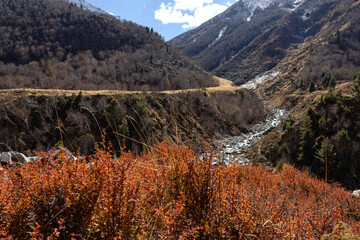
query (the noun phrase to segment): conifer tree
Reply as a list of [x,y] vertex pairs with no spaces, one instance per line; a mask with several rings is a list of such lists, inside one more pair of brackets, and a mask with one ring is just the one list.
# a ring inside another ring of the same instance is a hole
[[120,134],[124,137],[129,137],[130,135],[130,133],[127,119],[125,118],[123,118],[121,123],[118,128]]
[[334,174],[332,174],[336,171],[337,167],[336,160],[336,155],[334,151],[334,147],[330,142],[328,138],[329,137],[327,137],[323,139],[320,149],[317,150],[316,153],[315,157],[325,165],[324,167],[325,171],[325,178],[327,181],[328,176],[334,176]]
[[334,76],[332,74],[329,81],[329,86],[330,90],[334,90],[336,85],[336,80]]
[[337,140],[337,151],[338,157],[344,160],[346,160],[348,157],[350,153],[350,139],[348,131],[344,129],[343,129],[339,131],[338,131],[336,136]]
[[315,141],[314,136],[314,132],[312,128],[312,121],[309,115],[306,115],[302,123],[302,125],[300,129],[301,133],[300,149],[300,154],[298,160],[302,162],[303,164],[307,165],[311,164],[314,154],[314,145]]
[[334,76],[330,73],[329,72],[325,72],[323,71],[321,75],[322,80],[322,84],[325,88],[326,87],[330,86],[330,82],[333,81],[332,85],[333,84],[335,83],[336,86],[336,80]]
[[[338,131],[336,137],[337,142],[336,146],[336,153],[337,163],[336,176],[339,178],[343,178],[346,174],[346,169],[348,169],[351,152],[351,139],[350,139],[348,131],[344,129]],[[336,180],[340,180],[342,179],[338,179]]]
[[360,98],[360,68],[359,68],[353,78],[354,82],[354,84],[351,90],[352,90],[352,91],[355,95],[356,98],[359,102]]
[[311,80],[309,87],[309,92],[311,92],[315,91],[315,83],[312,81]]

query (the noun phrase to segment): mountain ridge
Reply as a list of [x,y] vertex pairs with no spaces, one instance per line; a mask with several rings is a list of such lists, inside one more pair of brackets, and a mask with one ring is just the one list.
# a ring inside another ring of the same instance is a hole
[[[244,21],[245,17],[234,19],[234,22],[238,21],[230,32],[227,30],[221,33],[221,38],[216,39],[220,30],[224,28],[225,15],[234,11],[245,4],[239,1],[222,14],[217,16],[198,28],[188,32],[170,41],[170,43],[185,51],[191,57],[201,66],[207,70],[218,76],[230,79],[237,84],[241,84],[250,80],[256,76],[270,70],[284,59],[301,50],[305,43],[313,41],[317,42],[318,35],[321,31],[322,38],[333,38],[333,35],[342,27],[334,28],[340,24],[334,25],[329,24],[337,15],[330,16],[329,13],[337,14],[343,18],[344,23],[349,20],[354,25],[357,18],[355,14],[351,14],[347,17],[343,14],[345,10],[341,5],[346,5],[349,11],[358,11],[350,7],[353,3],[356,5],[355,1],[346,1],[342,2],[337,0],[315,1],[275,1],[263,10],[255,14],[250,21]],[[201,33],[201,39],[192,42],[190,41],[197,33]],[[206,44],[212,41],[215,37],[216,41],[212,44]],[[286,8],[291,5],[295,8]],[[242,8],[243,13],[247,11]],[[210,23],[212,28],[208,26]]]
[[235,54],[245,47],[258,36],[267,31],[269,27],[282,17],[289,13],[289,7],[294,7],[293,3],[300,5],[302,2],[295,1],[291,0],[287,1],[279,0],[270,0],[265,4],[261,1],[238,1],[224,12],[206,22],[197,28],[189,31],[169,41],[169,43],[183,50],[207,71],[213,71],[226,62]]
[[69,3],[75,4],[79,7],[83,9],[88,11],[95,12],[102,14],[108,14],[114,16],[114,14],[110,12],[104,10],[99,7],[95,6],[96,5],[91,4],[84,0],[63,0]]
[[101,14],[88,11],[62,0],[47,0],[43,1],[33,0],[5,0],[0,3],[1,14],[0,19],[0,88],[55,88],[93,90],[106,89],[139,90],[156,90],[192,88],[216,86],[211,76],[191,61],[187,56],[163,41],[160,35],[150,29],[125,20],[121,20],[108,14]]

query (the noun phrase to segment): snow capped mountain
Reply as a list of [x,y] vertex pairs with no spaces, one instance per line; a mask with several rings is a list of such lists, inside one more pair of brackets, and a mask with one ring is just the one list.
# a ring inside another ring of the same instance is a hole
[[97,13],[113,15],[114,17],[114,14],[110,12],[104,10],[87,2],[84,0],[65,0],[66,2],[75,4],[79,7],[81,7],[86,10],[93,12],[97,12]]
[[289,5],[289,4],[293,6],[293,8],[295,8],[299,6],[304,0],[282,0],[242,0],[245,5],[252,11],[254,11],[258,8],[259,8],[263,10],[269,6],[273,3],[279,2],[280,4],[280,6],[285,4]]
[[276,1],[277,0],[242,0],[247,7],[253,12],[258,8],[261,8],[262,10],[269,6],[270,4]]
[[277,64],[285,55],[289,51],[296,51],[302,48],[305,42],[312,39],[323,26],[323,18],[337,1],[341,2],[346,0],[239,0],[222,13],[198,27],[187,32],[171,40],[171,44],[184,51],[202,67],[216,75],[228,78],[239,84],[251,79],[255,76],[269,70]]
[[294,11],[297,7],[301,5],[301,4],[304,0],[256,0],[242,0],[245,6],[249,9],[250,13],[250,15],[247,19],[247,21],[251,21],[255,11],[258,9],[264,10],[272,4],[279,4],[279,7],[286,10],[290,11]]

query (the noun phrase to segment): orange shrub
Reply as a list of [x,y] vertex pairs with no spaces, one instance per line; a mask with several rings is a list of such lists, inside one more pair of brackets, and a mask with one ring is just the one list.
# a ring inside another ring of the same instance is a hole
[[213,166],[212,161],[217,153],[208,148],[203,156],[199,156],[187,147],[164,143],[157,144],[150,152],[137,157],[130,153],[125,153],[119,158],[113,157],[111,150],[103,145],[89,161],[69,159],[65,156],[58,156],[55,161],[43,153],[38,162],[14,168],[5,168],[0,171],[0,239],[154,239],[320,239],[323,235],[331,233],[336,226],[345,223],[357,234],[360,230],[360,203],[358,198],[336,185],[329,185],[287,165],[279,173],[272,173],[259,166]]

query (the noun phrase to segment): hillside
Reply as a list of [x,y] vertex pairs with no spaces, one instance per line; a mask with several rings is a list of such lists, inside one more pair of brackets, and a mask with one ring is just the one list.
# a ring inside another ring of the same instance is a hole
[[[174,39],[170,43],[184,50],[201,66],[217,75],[231,80],[237,84],[241,84],[277,66],[282,67],[282,71],[295,73],[285,78],[301,78],[305,81],[320,81],[321,72],[332,72],[337,79],[349,78],[360,64],[358,53],[359,39],[358,25],[359,21],[359,1],[343,1],[335,0],[298,2],[296,6],[290,10],[284,6],[290,5],[294,6],[294,2],[277,0],[263,9],[259,9],[249,21],[244,20],[247,11],[242,0],[235,4],[226,11],[201,26]],[[234,19],[234,26],[223,32],[218,40],[215,36],[229,19]],[[202,39],[208,39],[201,51],[196,51]],[[209,66],[208,59],[215,60]],[[216,39],[214,43],[210,43]]]
[[250,6],[242,1],[238,1],[227,10],[202,25],[179,36],[171,40],[169,43],[183,50],[201,66],[208,71],[212,71],[230,59],[235,54],[245,47],[253,40],[260,35],[280,18],[285,15],[287,11],[275,7],[270,7],[263,11],[259,8],[252,9]]
[[359,25],[360,1],[332,1],[332,6],[319,23],[312,28],[318,28],[316,35],[310,37],[296,49],[287,52],[287,56],[279,62],[276,68],[280,73],[278,77],[267,83],[259,90],[260,94],[270,101],[291,110],[290,118],[282,126],[275,130],[254,147],[259,154],[253,158],[270,161],[275,165],[285,162],[290,162],[295,164],[299,167],[325,178],[326,173],[325,166],[325,150],[328,163],[327,177],[329,182],[339,182],[350,189],[356,189],[360,187],[359,174],[359,162],[358,158],[360,145],[359,130],[360,109],[357,91],[353,91],[358,84],[359,75],[357,70],[360,65],[359,35],[360,31]]
[[199,155],[187,147],[163,143],[159,143],[147,153],[136,158],[131,152],[125,153],[118,157],[113,157],[111,150],[103,142],[89,161],[69,159],[65,156],[41,155],[37,162],[14,168],[0,168],[0,238],[9,239],[29,239],[34,238],[73,239],[207,239],[214,240],[225,239],[261,239],[265,240],[294,238],[295,239],[358,239],[360,231],[360,209],[359,198],[335,185],[329,185],[287,165],[273,173],[265,170],[260,166],[211,166],[217,154],[210,149],[204,149],[207,154]]
[[[360,0],[240,0],[222,14],[171,41],[179,50],[167,43],[151,29],[123,20],[80,0],[1,0],[0,5],[0,216],[0,239],[119,239],[220,240],[237,239],[256,240],[290,239],[351,240],[360,239],[360,190],[352,193],[347,190],[360,189]],[[181,52],[186,52],[200,65],[214,74],[228,77],[231,81],[210,75]],[[169,10],[177,9],[169,3]]]
[[90,90],[109,89],[134,90],[156,90],[192,88],[214,86],[218,84],[210,75],[198,67],[187,57],[163,41],[161,37],[151,29],[139,26],[134,23],[118,19],[108,14],[87,11],[80,6],[61,0],[5,0],[0,2],[0,88],[49,88]]
[[[359,104],[359,91],[354,89],[359,88],[360,44],[360,1],[344,0],[309,1],[305,0],[291,11],[282,11],[282,15],[267,25],[267,29],[257,35],[239,50],[227,38],[235,42],[241,43],[242,36],[251,36],[252,31],[245,31],[237,35],[225,31],[220,39],[192,58],[197,59],[200,55],[219,56],[213,52],[216,44],[223,44],[224,48],[234,49],[229,58],[211,71],[216,75],[226,77],[239,85],[251,80],[250,83],[259,81],[256,93],[270,104],[289,111],[289,118],[280,126],[269,132],[263,139],[248,150],[247,157],[273,167],[288,163],[294,164],[300,168],[324,179],[325,175],[329,182],[339,182],[350,189],[360,189],[359,154],[360,145],[359,130],[360,113]],[[211,26],[222,25],[225,20],[225,15],[245,4],[240,1],[223,13],[202,26],[182,35],[183,39],[203,29],[202,36],[212,32]],[[287,1],[275,1],[251,17],[250,21],[242,21],[238,26],[251,26],[258,31],[262,25],[255,26],[257,15],[263,19],[276,9],[281,13],[281,4]],[[181,41],[180,36],[171,42]],[[207,63],[197,60],[200,65]],[[186,51],[193,52],[190,46]],[[325,165],[327,161],[327,172]]]
[[42,90],[31,89],[23,90],[0,90],[1,110],[0,121],[0,151],[16,150],[31,155],[33,150],[46,151],[62,143],[74,153],[79,147],[82,153],[88,155],[93,154],[95,143],[101,141],[101,134],[105,131],[116,152],[120,152],[120,145],[137,153],[158,142],[164,140],[192,146],[198,150],[204,141],[213,140],[226,136],[239,134],[248,130],[248,126],[266,118],[267,110],[258,97],[247,89],[228,86],[223,86],[216,88],[205,88],[199,89],[144,93],[120,91],[86,91]]
[[306,40],[300,49],[290,54],[278,64],[284,74],[284,79],[293,79],[293,84],[299,86],[302,82],[302,89],[308,88],[313,81],[318,89],[326,88],[329,83],[327,79],[328,74],[333,75],[338,81],[351,80],[358,67],[360,66],[360,44],[359,40],[360,34],[360,2],[346,0],[333,3],[333,7],[326,13],[319,24],[313,27],[319,29],[313,37]]
[[[354,81],[340,82],[333,88],[315,90],[309,94],[309,89],[303,90],[299,89],[290,95],[277,90],[278,98],[273,97],[273,99],[282,99],[283,105],[291,109],[290,117],[281,125],[272,131],[258,143],[248,150],[248,157],[260,162],[269,162],[274,166],[278,166],[284,163],[291,163],[302,169],[310,172],[324,179],[327,178],[329,182],[338,182],[348,189],[356,189],[360,188],[359,168],[360,162],[358,157],[360,153],[360,141],[359,128],[360,118],[359,77],[358,73]],[[327,172],[326,169],[325,162],[327,162]]]

